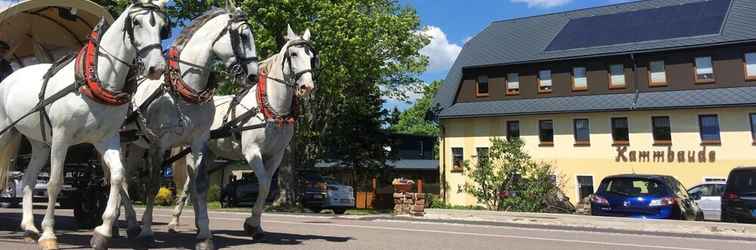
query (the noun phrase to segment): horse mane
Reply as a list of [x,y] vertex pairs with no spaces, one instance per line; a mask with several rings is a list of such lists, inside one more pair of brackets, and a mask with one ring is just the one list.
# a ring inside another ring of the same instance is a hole
[[186,40],[190,39],[192,34],[203,25],[208,22],[211,18],[215,17],[220,14],[227,13],[226,9],[214,7],[193,20],[190,25],[186,26],[175,40],[172,46],[176,46],[180,44],[185,44]]

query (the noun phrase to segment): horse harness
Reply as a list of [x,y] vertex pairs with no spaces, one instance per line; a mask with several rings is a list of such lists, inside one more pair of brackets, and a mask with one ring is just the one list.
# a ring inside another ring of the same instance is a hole
[[[243,53],[240,42],[242,41],[239,30],[242,26],[235,29],[231,25],[240,22],[248,26],[248,17],[242,12],[228,12],[224,10],[220,10],[202,17],[196,25],[192,25],[183,31],[185,34],[175,41],[174,45],[169,49],[167,57],[168,67],[164,79],[164,83],[155,91],[133,112],[127,118],[125,124],[127,124],[138,120],[137,125],[139,131],[143,131],[141,137],[148,141],[157,140],[157,136],[146,127],[146,120],[143,115],[151,104],[167,91],[176,97],[180,98],[186,102],[192,104],[201,104],[206,103],[211,100],[217,88],[215,73],[210,69],[205,66],[194,64],[180,59],[181,53],[183,49],[198,29],[214,18],[224,14],[229,14],[230,17],[227,25],[223,31],[214,39],[212,47],[228,32],[230,40],[233,50],[235,61],[230,68],[229,74],[234,76],[234,80],[238,79],[247,75],[247,68],[248,64],[257,62],[257,57],[246,57]],[[211,72],[206,88],[201,91],[197,91],[191,88],[183,79],[180,67],[181,64],[206,71]],[[184,121],[183,113],[177,103],[176,107],[179,114],[179,120]],[[124,131],[122,134],[128,138],[131,131]]]
[[[53,64],[43,77],[43,84],[38,96],[39,100],[38,104],[28,112],[0,131],[3,134],[27,117],[36,112],[40,112],[40,128],[43,141],[47,141],[45,127],[45,121],[51,128],[52,126],[46,107],[72,92],[78,91],[82,94],[99,103],[111,106],[119,106],[129,103],[135,89],[136,77],[139,71],[144,67],[140,57],[144,52],[162,48],[161,43],[151,44],[139,49],[134,38],[133,29],[131,25],[132,16],[137,11],[133,11],[126,16],[126,24],[123,31],[130,39],[131,45],[138,51],[133,63],[129,63],[112,54],[100,46],[101,37],[110,26],[102,18],[90,34],[88,42],[75,57],[69,55],[60,59]],[[97,75],[98,58],[102,54],[128,66],[129,70],[124,88],[116,91],[106,90]],[[45,99],[46,90],[49,80],[68,64],[75,59],[75,81],[71,84]],[[133,8],[150,11],[152,26],[155,21],[155,13],[164,17],[167,16],[160,7],[151,3],[133,4]],[[167,25],[161,28],[161,40],[166,36],[166,29],[169,33],[171,28]]]

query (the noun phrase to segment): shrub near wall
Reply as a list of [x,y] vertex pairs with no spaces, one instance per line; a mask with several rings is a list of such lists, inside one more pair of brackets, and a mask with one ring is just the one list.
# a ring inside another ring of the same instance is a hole
[[161,187],[155,197],[155,204],[163,206],[169,206],[173,204],[173,195],[171,190],[166,187]]

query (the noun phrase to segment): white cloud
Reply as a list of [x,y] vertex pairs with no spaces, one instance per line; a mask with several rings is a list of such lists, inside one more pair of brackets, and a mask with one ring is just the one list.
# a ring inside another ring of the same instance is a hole
[[510,0],[511,2],[516,3],[527,3],[528,7],[532,7],[549,8],[564,5],[572,1],[573,0]]
[[429,57],[428,71],[444,70],[448,70],[454,62],[462,49],[461,46],[449,42],[445,33],[438,27],[432,26],[428,26],[421,33],[429,37],[431,42],[425,47],[420,50],[421,54]]

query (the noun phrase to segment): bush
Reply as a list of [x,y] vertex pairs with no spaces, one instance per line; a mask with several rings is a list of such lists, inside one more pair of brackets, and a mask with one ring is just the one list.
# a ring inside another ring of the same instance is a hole
[[[487,153],[480,153],[476,166],[472,166],[465,161],[466,174],[472,182],[466,183],[460,187],[460,191],[466,192],[476,197],[478,202],[484,205],[490,210],[501,210],[527,212],[542,212],[553,211],[555,206],[562,207],[561,200],[557,198],[561,193],[557,180],[558,176],[554,167],[548,164],[535,162],[523,149],[524,143],[519,140],[506,140],[498,138],[491,138],[491,147]],[[569,212],[569,209],[558,209],[557,211]]]
[[173,195],[171,190],[166,187],[161,187],[155,197],[155,204],[163,206],[167,206],[172,205],[173,201]]
[[211,185],[208,190],[207,197],[208,202],[215,202],[220,201],[221,195],[221,189],[219,185]]

